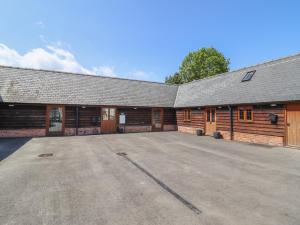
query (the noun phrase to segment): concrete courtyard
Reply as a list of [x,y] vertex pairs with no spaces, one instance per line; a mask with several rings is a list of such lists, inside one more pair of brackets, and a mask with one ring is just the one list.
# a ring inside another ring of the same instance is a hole
[[[300,224],[300,151],[293,149],[253,145],[190,135],[176,132],[160,132],[156,133],[123,134],[71,137],[51,137],[27,139],[0,139],[0,195],[0,225],[53,225],[103,225],[107,224],[134,225],[218,225],[222,224],[227,225],[295,225]],[[48,157],[39,157],[39,154],[54,154]],[[115,153],[128,153],[119,155]]]

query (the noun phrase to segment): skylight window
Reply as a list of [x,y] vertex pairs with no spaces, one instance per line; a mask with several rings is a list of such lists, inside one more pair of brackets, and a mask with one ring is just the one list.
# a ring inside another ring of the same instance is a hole
[[256,71],[257,70],[255,70],[247,72],[245,76],[243,77],[242,82],[249,81],[251,80]]

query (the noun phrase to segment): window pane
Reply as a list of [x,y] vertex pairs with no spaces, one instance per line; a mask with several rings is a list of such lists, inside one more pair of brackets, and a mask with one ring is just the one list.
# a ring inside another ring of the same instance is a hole
[[187,110],[187,117],[189,121],[191,118],[191,111],[189,110]]
[[244,120],[244,110],[239,110],[239,120]]
[[102,120],[108,120],[109,110],[108,108],[102,108]]
[[211,111],[211,121],[214,122],[215,122],[215,110],[213,108]]
[[49,132],[61,132],[62,130],[62,122],[63,112],[61,107],[55,107],[50,110]]
[[210,111],[207,111],[207,122],[210,122],[211,121],[210,116]]
[[250,109],[248,109],[246,113],[247,115],[247,120],[252,120],[252,110]]
[[115,110],[116,112],[115,108],[110,108],[109,112],[110,110],[109,116],[109,120],[115,120]]

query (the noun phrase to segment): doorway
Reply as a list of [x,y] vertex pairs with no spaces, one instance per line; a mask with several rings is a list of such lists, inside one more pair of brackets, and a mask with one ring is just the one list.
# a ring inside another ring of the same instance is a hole
[[152,109],[152,131],[162,131],[163,129],[163,109],[159,108],[155,109]]
[[116,108],[102,108],[101,111],[101,133],[105,134],[112,133],[116,133]]
[[206,131],[206,135],[208,135],[212,136],[216,130],[216,109],[214,108],[208,108],[206,111],[206,122],[205,126],[206,125],[205,129]]
[[294,147],[300,147],[300,104],[295,104],[291,105],[288,105],[287,108],[287,119],[286,117],[287,125],[287,145]]
[[60,136],[64,134],[64,124],[65,110],[64,106],[60,106],[52,105],[51,106],[47,106],[46,126],[46,129],[47,135],[52,136]]

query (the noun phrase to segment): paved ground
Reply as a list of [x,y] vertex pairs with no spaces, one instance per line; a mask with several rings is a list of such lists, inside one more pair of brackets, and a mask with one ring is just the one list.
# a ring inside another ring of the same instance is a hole
[[[300,151],[284,148],[274,148],[250,145],[172,132],[166,133],[152,133],[72,137],[35,138],[30,140],[18,139],[0,139],[0,151],[9,152],[7,148],[20,148],[0,162],[0,224],[33,225],[49,224],[66,225],[114,224],[127,225],[188,225],[192,224],[227,225],[268,225],[272,224],[285,225],[300,225]],[[45,158],[37,157],[42,153],[54,153],[53,157]],[[198,214],[189,207],[189,203],[202,212]],[[119,152],[126,152],[129,160],[122,156],[115,155]]]

